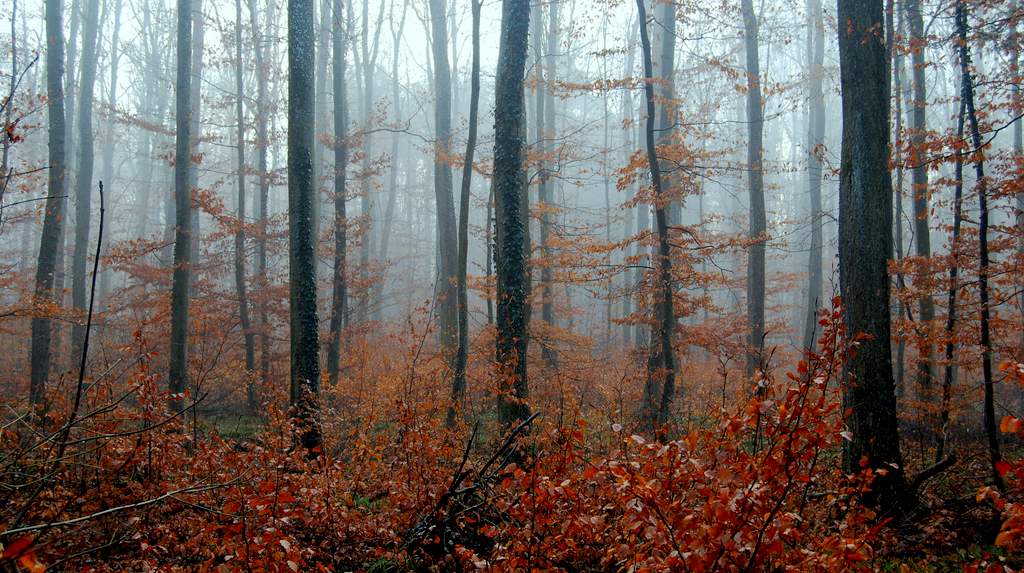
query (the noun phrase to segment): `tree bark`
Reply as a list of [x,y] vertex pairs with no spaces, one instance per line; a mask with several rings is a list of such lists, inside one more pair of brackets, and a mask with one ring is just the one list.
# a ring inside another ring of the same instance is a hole
[[852,411],[848,421],[853,437],[844,443],[844,467],[851,472],[859,471],[863,462],[875,470],[884,469],[884,473],[877,473],[865,500],[886,510],[906,506],[912,499],[905,480],[900,449],[891,357],[890,290],[887,262],[892,252],[892,189],[888,166],[889,82],[886,47],[882,33],[882,0],[838,0],[838,27],[843,127],[840,173],[839,232],[840,288],[845,312],[844,319],[849,337],[863,337],[844,371],[844,403]]
[[496,75],[495,104],[494,193],[495,197],[497,248],[496,257],[497,307],[496,360],[498,365],[499,399],[499,418],[506,427],[529,416],[527,355],[529,342],[529,217],[526,202],[526,181],[524,167],[524,78],[527,55],[530,9],[529,0],[503,0],[500,49]]
[[317,199],[317,190],[313,177],[314,127],[315,101],[313,72],[315,68],[314,29],[315,25],[313,0],[288,0],[288,171],[290,332],[291,376],[290,399],[301,445],[314,454],[322,441],[318,422],[320,373],[318,356],[319,342],[317,307],[314,203]]
[[48,120],[49,167],[44,220],[35,279],[34,305],[43,313],[33,317],[31,324],[30,391],[30,401],[34,407],[43,405],[50,364],[51,322],[43,306],[54,303],[53,292],[57,254],[63,232],[65,202],[63,198],[65,186],[66,167],[65,160],[66,124],[63,77],[64,66],[63,0],[47,0],[45,4],[47,97]]
[[742,0],[742,11],[744,23],[747,83],[746,104],[748,144],[747,155],[749,206],[749,241],[747,279],[747,313],[749,332],[746,374],[749,380],[757,369],[763,366],[763,351],[765,332],[765,261],[766,221],[763,175],[763,127],[764,123],[760,82],[759,28],[752,0]]

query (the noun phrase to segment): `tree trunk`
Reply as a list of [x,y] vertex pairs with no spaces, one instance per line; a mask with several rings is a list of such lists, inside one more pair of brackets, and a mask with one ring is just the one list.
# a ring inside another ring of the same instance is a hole
[[656,415],[654,415],[653,392],[644,405],[644,418],[657,430],[668,422],[672,401],[675,391],[676,364],[673,343],[675,322],[668,226],[661,171],[658,160],[655,139],[655,103],[653,70],[650,39],[648,33],[646,8],[643,0],[636,0],[639,22],[644,74],[644,89],[647,113],[645,134],[646,152],[654,196],[655,221],[658,243],[657,259],[658,263],[656,306],[655,310],[657,321],[654,333],[657,339],[652,346],[648,360],[648,387],[656,387],[653,381],[663,378],[661,398]]
[[[902,52],[896,50],[896,28],[894,24],[895,14],[894,0],[886,0],[887,45],[890,63],[893,67],[892,71],[893,85],[896,94],[893,99],[895,106],[893,116],[895,120],[892,141],[897,141],[902,136],[903,128],[902,106],[904,87],[902,79],[904,62]],[[895,206],[894,237],[894,255],[897,263],[902,262],[904,255],[903,222],[904,216],[903,199],[904,177],[904,159],[898,146],[893,146],[897,155],[894,162],[896,179],[894,193]],[[898,339],[896,345],[895,370],[895,390],[898,398],[903,398],[905,390],[905,370],[904,359],[906,347],[906,337],[901,335]],[[897,297],[896,304],[896,312],[898,317],[910,317],[910,311],[904,304],[901,298]],[[903,272],[899,270],[896,275],[896,284],[899,290],[905,289],[905,280]],[[903,30],[903,20],[901,16],[899,29]]]
[[[235,25],[235,85],[236,89],[235,106],[237,129],[237,201],[236,210],[237,226],[234,239],[234,275],[239,307],[239,317],[244,339],[245,362],[248,377],[252,376],[256,371],[255,354],[255,339],[250,319],[246,284],[245,251],[246,194],[245,175],[245,131],[243,99],[244,91],[242,52],[242,21],[241,0],[235,0],[236,27]],[[247,401],[250,413],[257,414],[259,406],[253,381],[247,377]]]
[[176,144],[174,174],[175,220],[174,266],[172,280],[170,356],[169,371],[169,388],[171,395],[171,409],[176,412],[181,412],[184,405],[183,397],[187,386],[188,375],[187,367],[189,308],[192,256],[192,235],[191,200],[192,190],[189,184],[189,173],[191,162],[191,97],[192,5],[191,0],[177,0],[177,76],[175,89],[176,99]]
[[334,186],[333,191],[334,211],[334,260],[332,297],[327,364],[330,384],[336,384],[339,376],[341,344],[341,332],[345,322],[347,295],[346,270],[347,228],[346,197],[348,151],[347,142],[347,100],[345,76],[346,72],[346,48],[342,23],[342,0],[333,0],[332,53],[333,94],[334,100]]
[[[534,70],[537,76],[537,84],[535,88],[534,139],[541,158],[538,167],[538,208],[541,212],[539,234],[540,249],[543,262],[540,268],[541,296],[541,316],[546,328],[546,332],[550,333],[555,325],[553,298],[553,253],[549,243],[553,223],[551,187],[548,165],[545,158],[551,151],[551,134],[554,128],[554,98],[550,95],[558,49],[557,22],[557,1],[549,4],[550,25],[546,35],[543,26],[543,13],[539,3],[533,6],[532,23],[533,46],[535,59]],[[557,365],[557,352],[553,346],[553,341],[549,334],[544,339],[541,349],[544,364],[551,369]],[[546,58],[541,41],[547,35]]]
[[317,199],[317,190],[313,177],[315,95],[313,74],[315,67],[313,0],[288,0],[288,110],[289,264],[291,372],[290,399],[301,445],[314,454],[322,440],[317,418],[320,380],[316,277],[316,265],[313,204]]
[[807,140],[808,178],[808,191],[810,199],[810,216],[811,234],[808,267],[808,282],[803,343],[804,348],[814,350],[817,339],[817,309],[824,304],[823,295],[822,173],[823,169],[822,158],[825,128],[825,109],[823,89],[824,70],[823,66],[824,44],[824,28],[821,0],[809,0],[808,43],[807,53],[809,76],[809,106]]
[[[4,127],[12,125],[12,113],[14,105],[14,99],[19,74],[18,67],[17,35],[16,30],[17,0],[12,0],[12,5],[10,17],[11,23],[11,68],[8,93],[5,102],[5,110]],[[0,179],[4,182],[0,189],[6,191],[11,173],[9,166],[9,151],[12,144],[11,134],[5,129],[4,133],[0,134],[0,141],[2,141],[2,159],[0,159]]]
[[529,218],[526,202],[527,189],[524,168],[524,78],[527,55],[530,8],[529,0],[503,0],[500,49],[496,77],[494,175],[497,247],[496,259],[497,315],[496,354],[499,388],[499,418],[505,426],[529,417],[527,353],[529,342],[528,326],[529,316]]
[[759,27],[753,6],[753,0],[743,0],[742,7],[745,35],[747,85],[746,102],[748,144],[747,157],[749,204],[749,241],[747,279],[747,314],[749,331],[746,373],[748,380],[754,375],[756,369],[763,367],[763,351],[765,332],[765,261],[766,221],[763,175],[763,127],[764,123],[760,82]]
[[85,317],[88,294],[86,284],[87,265],[90,229],[92,181],[95,161],[92,116],[97,60],[96,48],[99,22],[99,0],[87,0],[83,41],[82,73],[79,88],[81,95],[79,99],[79,125],[78,166],[75,189],[76,206],[75,225],[75,240],[72,264],[72,300],[76,315],[72,330],[72,356],[80,356],[85,333]]
[[[267,266],[267,236],[270,178],[267,154],[269,142],[266,120],[256,121],[257,170],[259,174],[259,231],[256,248],[257,266],[256,279],[259,290],[264,290],[268,287]],[[250,18],[252,27],[257,87],[257,113],[259,118],[267,118],[269,113],[268,90],[268,80],[269,70],[266,60],[264,48],[266,37],[258,32],[262,29],[258,22],[255,0],[249,0]],[[262,296],[258,308],[260,327],[260,367],[261,379],[264,384],[268,383],[270,378],[269,371],[270,354],[269,341],[269,324],[266,304]],[[268,4],[267,23],[273,23],[273,2]]]
[[863,457],[870,468],[887,470],[877,475],[865,500],[886,510],[909,504],[911,495],[906,486],[900,449],[891,357],[890,290],[887,262],[892,252],[892,189],[888,166],[889,82],[886,48],[882,34],[882,0],[838,0],[839,37],[843,130],[840,171],[839,234],[840,286],[848,337],[864,336],[844,372],[844,403],[852,411],[848,421],[853,436],[844,445],[844,467],[849,472],[860,471]]
[[918,301],[920,330],[917,369],[918,399],[929,402],[933,376],[934,348],[931,335],[931,325],[934,319],[934,303],[931,293],[930,271],[927,267],[931,254],[929,222],[929,187],[925,149],[927,129],[926,118],[927,99],[925,69],[926,65],[924,29],[921,0],[906,0],[905,6],[912,50],[911,54],[913,86],[913,103],[910,111],[910,155],[913,196],[914,233],[915,255],[922,260],[919,264],[919,271],[914,278],[915,286],[921,293]]
[[984,390],[984,429],[987,436],[993,482],[1000,490],[1005,489],[1005,484],[999,469],[1001,457],[995,413],[990,324],[990,300],[988,288],[989,261],[988,234],[989,218],[987,181],[985,177],[983,153],[983,143],[974,101],[974,79],[971,70],[971,57],[968,35],[967,7],[964,0],[957,0],[955,15],[962,86],[962,96],[970,131],[979,205],[979,274],[978,278],[980,311],[980,337]]
[[[107,106],[111,111],[108,115],[106,124],[105,147],[103,151],[103,181],[107,189],[114,190],[114,171],[113,160],[116,143],[115,120],[115,114],[117,103],[117,91],[120,54],[119,35],[123,2],[116,0],[114,11],[114,19],[110,50],[110,78],[108,89]],[[107,266],[101,273],[99,293],[100,307],[105,309],[110,290],[110,282],[114,272]],[[107,240],[104,244],[100,255],[105,257],[111,241]]]
[[[47,0],[45,4],[47,97],[48,119],[49,165],[47,191],[44,220],[35,279],[35,293],[34,304],[38,309],[53,302],[53,291],[56,260],[64,225],[64,196],[66,169],[65,159],[66,121],[64,105],[63,67],[64,61],[62,0]],[[31,323],[30,400],[34,407],[43,405],[50,364],[51,322],[47,316],[34,316]]]
[[455,357],[458,335],[458,304],[455,286],[457,278],[457,238],[452,185],[452,175],[449,160],[451,152],[451,75],[448,58],[447,13],[445,0],[430,0],[435,102],[434,126],[435,130],[434,187],[437,213],[438,253],[437,283],[435,290],[439,337],[443,356],[450,369],[456,370]]
[[[204,60],[205,16],[203,10],[203,0],[192,0],[193,4],[192,11],[192,77],[190,99],[191,110],[190,147],[192,156],[199,156],[201,152],[199,148],[201,133],[202,81],[204,70]],[[192,262],[199,261],[199,251],[201,244],[201,209],[191,208],[191,258]],[[194,161],[189,161],[188,182],[190,191],[198,188],[199,178],[199,163]],[[190,292],[195,296],[195,281],[190,281]]]
[[[945,347],[945,362],[940,411],[940,430],[936,449],[935,464],[943,460],[948,439],[948,433],[952,395],[955,344],[954,333],[957,315],[957,304],[960,237],[962,218],[963,156],[959,148],[956,152],[954,172],[954,212],[952,238],[950,247],[952,262],[949,272],[950,286],[948,291],[947,308],[947,315],[945,327],[946,342]],[[965,108],[966,98],[962,97],[957,122],[957,143],[963,140],[965,122]]]
[[447,422],[449,427],[454,426],[458,414],[464,411],[464,397],[466,386],[466,369],[468,358],[469,337],[467,280],[468,240],[470,197],[475,149],[477,137],[480,83],[480,22],[481,0],[470,0],[472,15],[472,56],[470,84],[470,104],[468,134],[462,174],[458,228],[457,294],[458,314],[458,345],[456,356],[452,402],[448,410]]

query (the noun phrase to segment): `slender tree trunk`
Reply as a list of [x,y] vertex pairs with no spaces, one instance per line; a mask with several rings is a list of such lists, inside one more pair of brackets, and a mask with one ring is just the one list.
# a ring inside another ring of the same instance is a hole
[[[18,58],[16,25],[17,7],[17,0],[12,0],[12,6],[10,15],[11,25],[11,69],[8,94],[4,105],[5,109],[4,126],[11,126],[12,112],[14,105],[14,99],[19,74],[18,67]],[[4,133],[0,134],[0,141],[2,141],[2,159],[0,159],[0,178],[4,183],[0,188],[6,190],[10,179],[9,157],[9,151],[12,144],[10,133],[5,129]]]
[[[201,153],[199,146],[201,135],[202,80],[204,71],[204,59],[205,17],[203,9],[203,0],[192,0],[192,28],[193,32],[192,45],[192,77],[190,97],[191,112],[190,123],[191,155],[196,156]],[[201,244],[201,210],[197,208],[191,208],[191,261],[199,261],[199,251]],[[188,181],[189,189],[194,190],[198,188],[199,178],[199,164],[193,161],[189,161]],[[193,279],[190,283],[190,292],[195,296],[195,282]]]
[[81,94],[79,101],[79,155],[75,189],[76,204],[75,227],[75,240],[72,264],[72,302],[77,314],[72,330],[72,356],[80,356],[85,333],[85,316],[87,301],[86,281],[91,212],[92,179],[94,170],[94,149],[92,115],[96,70],[96,49],[99,21],[99,0],[87,0],[83,41],[82,75],[79,87]]
[[653,401],[645,405],[645,418],[657,428],[664,426],[668,421],[675,390],[676,364],[673,343],[675,324],[671,263],[667,219],[661,170],[658,161],[655,140],[655,101],[650,40],[648,33],[647,15],[644,0],[636,0],[639,22],[644,74],[644,89],[647,114],[645,136],[647,157],[654,197],[656,230],[658,242],[658,252],[657,278],[658,292],[656,306],[657,323],[655,333],[658,340],[653,344],[648,362],[648,385],[653,387],[652,380],[663,379],[661,399],[656,416],[653,415]]
[[[399,169],[399,141],[402,135],[397,132],[393,134],[391,145],[391,167],[389,175],[389,191],[381,235],[380,253],[379,258],[386,263],[388,259],[389,247],[398,193],[397,186],[397,176]],[[392,80],[392,98],[393,114],[396,122],[401,121],[402,113],[400,87],[398,75],[401,43],[403,36],[409,0],[404,0],[399,25],[397,29],[392,28],[393,49],[391,70]],[[382,299],[384,285],[383,280],[379,290],[378,300]]]
[[[266,119],[269,113],[268,90],[268,76],[270,71],[265,56],[266,34],[261,34],[256,9],[256,0],[249,0],[250,18],[252,27],[257,88],[257,113],[261,120],[256,123],[257,170],[259,174],[259,231],[256,248],[256,281],[260,290],[264,290],[269,286],[267,272],[267,236],[270,178],[267,153],[270,144],[268,136]],[[258,305],[260,329],[260,366],[261,380],[265,385],[270,379],[269,366],[270,361],[269,332],[270,328],[266,303],[263,296]],[[267,26],[273,23],[273,2],[268,3]]]
[[437,283],[435,290],[439,334],[442,352],[450,369],[456,370],[455,357],[458,335],[458,304],[455,286],[457,278],[457,243],[451,168],[448,163],[451,152],[451,75],[448,59],[447,10],[445,0],[431,0],[430,7],[434,68],[435,115],[434,119],[435,131],[434,186],[437,213],[438,251]]
[[[959,148],[956,152],[954,172],[955,185],[954,190],[954,210],[952,238],[950,247],[952,262],[949,272],[950,287],[948,291],[947,314],[945,329],[946,340],[945,349],[945,361],[940,412],[940,430],[936,450],[936,464],[944,458],[947,444],[952,396],[955,345],[954,332],[957,316],[957,304],[960,237],[962,220],[963,156]],[[961,97],[957,126],[957,143],[963,142],[965,122],[965,110],[966,98]]]
[[298,427],[300,444],[314,454],[322,442],[318,421],[320,379],[316,277],[316,264],[313,203],[317,200],[317,188],[313,178],[314,128],[315,101],[313,72],[315,68],[314,28],[315,24],[313,0],[288,0],[288,112],[289,264],[291,372],[290,401]]
[[809,106],[807,140],[808,177],[808,192],[810,199],[810,216],[811,234],[808,267],[808,282],[803,347],[807,349],[814,349],[817,341],[817,309],[823,305],[823,288],[822,177],[823,165],[822,160],[825,126],[825,110],[823,88],[824,26],[821,0],[809,0],[808,43],[807,53],[809,74]]
[[176,146],[174,171],[175,219],[174,267],[172,281],[169,387],[171,395],[171,409],[176,412],[182,411],[188,379],[187,365],[189,310],[192,257],[191,243],[192,239],[191,197],[192,190],[189,184],[189,171],[191,163],[191,97],[192,5],[191,0],[177,0],[177,77],[175,89],[176,99]]
[[742,6],[745,34],[747,85],[746,102],[748,142],[747,151],[749,206],[749,239],[747,283],[747,313],[749,332],[746,371],[748,379],[752,377],[756,369],[763,366],[762,360],[765,332],[765,261],[766,221],[763,175],[763,127],[764,123],[760,82],[759,27],[753,6],[753,0],[743,0]]
[[333,0],[332,61],[334,109],[334,186],[333,190],[334,210],[334,259],[332,299],[327,364],[330,384],[336,384],[339,376],[342,330],[347,312],[346,253],[347,246],[346,179],[348,158],[347,135],[347,100],[345,75],[346,71],[346,47],[342,22],[342,0]]
[[838,0],[839,35],[843,130],[840,176],[839,254],[840,262],[840,285],[848,337],[866,335],[844,370],[844,403],[852,411],[848,421],[853,437],[844,443],[844,465],[847,471],[859,471],[864,457],[869,468],[885,468],[885,473],[877,475],[865,500],[886,510],[909,504],[911,495],[906,486],[900,449],[891,357],[890,290],[887,262],[892,252],[892,188],[888,166],[888,154],[890,94],[886,47],[882,35],[883,0]]
[[[494,195],[494,185],[493,181],[489,187],[486,211],[485,236],[486,245],[485,260],[485,276],[486,284],[490,284],[493,272],[494,236]],[[494,324],[494,298],[489,291],[486,299],[487,315],[487,321],[488,325]]]
[[524,168],[524,78],[527,55],[530,9],[529,0],[503,0],[500,49],[496,77],[494,176],[494,189],[496,216],[497,310],[496,355],[499,387],[499,418],[504,425],[529,417],[527,352],[529,343],[529,218],[526,202],[527,190]]
[[[553,217],[550,211],[552,206],[551,187],[546,156],[551,151],[550,133],[553,129],[554,113],[547,109],[547,103],[553,104],[554,100],[548,94],[553,77],[554,56],[557,51],[557,21],[553,19],[547,34],[547,58],[543,54],[542,40],[545,35],[543,27],[543,14],[540,4],[532,6],[532,29],[534,58],[534,72],[537,76],[537,84],[534,90],[535,103],[534,110],[534,141],[541,158],[538,167],[538,208],[541,212],[539,241],[543,263],[540,268],[542,319],[546,327],[546,332],[550,333],[555,325],[552,285],[553,279],[553,253],[549,243]],[[553,341],[549,334],[544,340],[541,350],[544,364],[551,369],[557,365],[557,352],[553,346]],[[552,2],[549,6],[557,19],[557,2]]]
[[[66,166],[65,160],[66,120],[64,105],[63,65],[64,60],[62,0],[46,0],[45,5],[46,35],[46,56],[49,162],[48,181],[44,220],[35,279],[35,306],[41,310],[46,305],[54,303],[53,292],[57,254],[63,232],[65,202],[63,198],[65,186]],[[46,386],[50,366],[51,322],[47,315],[34,316],[31,323],[31,349],[30,400],[33,406],[41,406],[44,402]]]
[[[904,62],[903,54],[895,49],[895,27],[892,21],[896,18],[894,0],[887,0],[886,16],[889,57],[892,67],[893,86],[896,94],[893,99],[895,103],[893,141],[897,141],[902,136],[903,128],[902,102],[905,89],[902,79]],[[895,147],[897,155],[895,163],[895,195],[894,254],[897,262],[901,262],[904,257],[903,223],[904,215],[903,199],[904,179],[904,159],[899,148]],[[905,366],[906,336],[900,336],[896,346],[895,369],[895,390],[898,398],[903,398],[905,391]],[[905,306],[901,298],[897,297],[896,303],[897,315],[909,319],[911,310]],[[901,291],[906,288],[904,273],[900,269],[896,275],[896,284]],[[900,16],[900,29],[903,30],[903,18]]]
[[[236,210],[237,226],[234,239],[235,258],[234,263],[234,275],[239,307],[239,317],[244,340],[245,362],[248,376],[252,376],[256,370],[255,351],[255,338],[250,319],[246,282],[245,231],[246,211],[245,120],[243,103],[244,93],[242,50],[242,19],[241,0],[235,0],[236,27],[235,32],[235,85],[236,89],[235,106],[237,129],[237,201]],[[247,380],[247,402],[250,413],[256,414],[259,407],[255,386],[252,380]]]
[[458,301],[458,346],[456,355],[452,402],[449,408],[447,419],[448,426],[453,428],[458,414],[464,410],[464,398],[466,387],[466,369],[468,358],[469,336],[467,279],[469,210],[474,156],[477,137],[480,84],[480,22],[481,0],[470,0],[472,15],[472,61],[471,65],[469,126],[460,192],[460,203],[458,229],[457,293]]
[[[115,136],[115,121],[117,106],[117,92],[120,55],[119,35],[123,0],[116,0],[114,11],[114,19],[110,49],[110,75],[108,89],[107,105],[110,111],[108,115],[106,124],[105,145],[103,152],[103,182],[108,190],[115,190],[113,160],[116,143]],[[102,309],[106,309],[106,304],[110,291],[110,282],[112,278],[113,272],[108,266],[101,272],[99,294]],[[108,240],[104,242],[101,255],[105,257],[112,241]]]
[[975,93],[968,33],[967,8],[964,0],[957,0],[955,17],[959,45],[958,49],[962,82],[962,93],[971,139],[979,205],[979,267],[980,337],[984,390],[984,427],[988,443],[993,483],[1001,489],[1005,489],[1005,484],[999,469],[1001,457],[995,413],[992,359],[992,347],[990,329],[990,299],[988,287],[989,262],[988,234],[989,220],[987,179],[984,172],[983,145],[974,99]]
[[924,29],[921,0],[905,0],[904,5],[910,34],[913,88],[913,101],[910,111],[910,157],[912,178],[915,251],[916,256],[921,259],[919,271],[914,278],[915,286],[920,292],[918,303],[921,332],[917,365],[918,398],[925,401],[931,400],[930,392],[933,376],[934,348],[931,335],[931,326],[934,319],[934,303],[931,293],[930,269],[926,268],[931,256],[929,221],[929,187],[925,149],[927,129],[926,119],[927,99],[925,70],[926,66]]
[[[369,2],[364,2],[362,14],[363,29],[361,37],[362,53],[362,79],[363,83],[362,106],[364,125],[367,130],[363,135],[363,156],[360,200],[361,206],[361,215],[364,220],[364,233],[360,246],[360,273],[363,285],[368,284],[369,278],[370,256],[373,244],[373,200],[371,196],[371,180],[368,174],[371,170],[373,136],[369,130],[373,112],[376,64],[381,30],[386,3],[380,1],[372,45],[369,40],[369,33],[371,26],[369,19]],[[370,315],[370,305],[375,303],[374,318],[379,318],[380,306],[379,301],[370,301],[370,289],[365,288],[360,298],[357,321],[364,322]]]

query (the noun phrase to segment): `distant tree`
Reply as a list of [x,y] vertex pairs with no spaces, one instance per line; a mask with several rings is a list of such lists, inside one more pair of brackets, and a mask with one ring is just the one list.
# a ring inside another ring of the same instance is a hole
[[[910,147],[909,157],[911,164],[915,253],[925,264],[931,258],[929,190],[925,144],[927,129],[926,113],[927,109],[926,65],[925,52],[927,41],[925,37],[921,0],[907,0],[902,3],[906,13],[911,45],[912,80],[913,98],[909,107]],[[930,271],[924,265],[915,275],[915,287],[919,290],[918,307],[920,327],[922,331],[917,367],[917,384],[920,399],[930,399],[929,392],[933,381],[932,365],[934,361],[934,348],[930,331],[935,314],[934,302],[931,293]]]
[[746,366],[747,378],[751,377],[757,368],[762,367],[762,354],[765,332],[765,233],[767,233],[764,193],[763,154],[763,135],[764,123],[760,72],[759,41],[759,26],[752,0],[742,0],[742,9],[744,27],[747,85],[746,100],[747,134],[747,171],[749,202],[749,224],[748,237],[750,241],[748,252],[747,287],[748,350]]
[[808,263],[808,283],[803,342],[804,348],[814,348],[818,326],[817,309],[824,304],[823,293],[822,172],[821,147],[824,143],[825,125],[825,110],[823,89],[824,71],[824,26],[821,0],[809,0],[807,61],[809,74],[809,108],[806,147],[808,164],[807,171],[811,233]]
[[844,444],[844,464],[847,471],[860,471],[863,462],[877,471],[867,501],[888,509],[907,504],[910,494],[905,479],[900,448],[891,356],[890,291],[887,262],[892,252],[892,188],[888,164],[889,159],[888,140],[890,96],[886,46],[883,35],[882,0],[838,0],[838,25],[842,111],[842,147],[840,169],[839,232],[840,287],[848,336],[859,340],[858,345],[844,372],[844,400],[851,413],[848,420],[853,438]]
[[332,61],[334,117],[334,176],[333,180],[334,222],[334,268],[332,282],[332,296],[327,363],[330,384],[336,383],[339,375],[341,344],[341,334],[347,312],[346,251],[347,244],[346,179],[348,158],[347,131],[348,120],[345,76],[346,72],[346,43],[342,17],[343,11],[341,0],[332,0]]
[[[245,362],[248,377],[256,372],[255,349],[255,338],[250,318],[246,280],[245,231],[246,197],[245,134],[245,119],[243,101],[244,95],[244,70],[242,58],[242,19],[241,0],[235,0],[235,81],[236,92],[235,97],[236,130],[237,184],[236,218],[237,222],[234,239],[234,276],[239,308],[239,318],[244,340]],[[258,408],[255,386],[250,381],[247,385],[247,403],[251,413],[255,413]]]
[[79,124],[78,166],[75,184],[76,211],[75,218],[75,240],[72,264],[72,300],[75,310],[83,316],[76,320],[72,329],[72,351],[75,357],[80,355],[85,332],[85,315],[87,304],[86,272],[89,244],[94,164],[94,137],[92,115],[97,64],[97,39],[99,24],[99,0],[87,0],[83,40],[83,50],[79,105]]
[[458,319],[456,287],[458,252],[452,176],[450,163],[451,147],[451,73],[448,54],[449,49],[447,15],[448,6],[446,0],[430,0],[435,106],[434,121],[435,132],[434,153],[434,188],[437,218],[437,267],[435,291],[438,329],[443,355],[450,369],[455,371],[455,358],[458,335]]

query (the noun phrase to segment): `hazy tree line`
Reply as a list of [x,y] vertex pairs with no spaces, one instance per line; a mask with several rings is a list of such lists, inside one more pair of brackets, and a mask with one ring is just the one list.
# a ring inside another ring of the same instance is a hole
[[[977,316],[983,427],[993,468],[999,459],[994,364],[1021,341],[1019,247],[1022,196],[985,173],[1009,174],[1021,148],[1019,92],[1016,4],[943,1],[736,2],[713,8],[682,2],[370,0],[236,0],[232,3],[151,0],[9,0],[7,126],[3,151],[3,305],[28,323],[5,329],[4,369],[26,374],[28,400],[38,405],[83,350],[90,250],[96,241],[97,181],[103,180],[109,205],[99,297],[103,343],[89,358],[99,371],[142,330],[168,329],[165,378],[172,410],[180,412],[196,399],[205,345],[195,343],[198,329],[231,329],[247,378],[242,394],[250,412],[261,411],[260,388],[290,377],[289,396],[307,448],[317,447],[320,384],[360,375],[351,350],[414,317],[429,322],[449,393],[448,424],[470,417],[470,350],[491,328],[498,418],[506,425],[529,417],[531,383],[550,379],[580,347],[599,362],[624,356],[645,373],[638,416],[653,434],[694,403],[699,373],[693,358],[715,356],[755,393],[776,352],[814,350],[820,311],[841,295],[848,334],[865,333],[846,368],[852,437],[845,450],[846,467],[893,467],[876,491],[886,503],[904,503],[912,489],[902,469],[900,410],[907,399],[938,403],[903,433],[925,432],[943,461],[958,371],[953,355],[959,295]],[[230,300],[237,324],[207,324],[203,312],[222,297]],[[1012,33],[973,34],[992,22],[1011,22]],[[972,239],[969,263],[959,236],[969,219]],[[969,293],[959,281],[964,264],[976,267]]]

